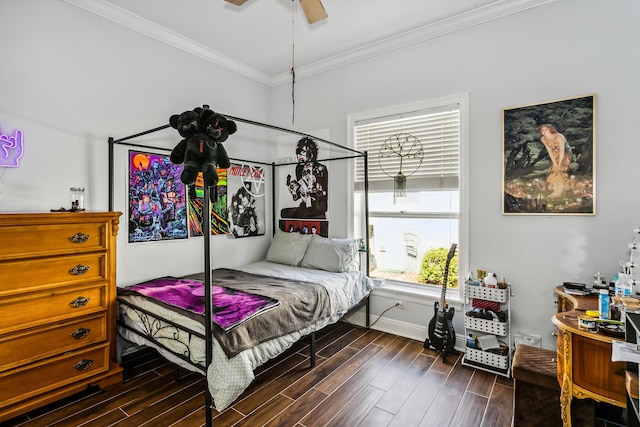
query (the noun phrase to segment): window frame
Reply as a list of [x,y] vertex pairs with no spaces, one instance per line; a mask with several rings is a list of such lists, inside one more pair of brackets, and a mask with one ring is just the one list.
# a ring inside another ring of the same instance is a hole
[[[467,92],[454,95],[441,97],[418,102],[398,105],[357,113],[349,114],[347,118],[347,143],[350,148],[355,148],[355,133],[354,128],[356,124],[363,121],[422,110],[436,109],[448,105],[457,104],[460,110],[459,183],[459,206],[460,210],[458,228],[458,281],[459,285],[457,289],[447,289],[447,299],[462,301],[464,296],[464,277],[469,270],[469,215],[470,211],[468,199],[469,177],[469,135],[468,128],[469,96]],[[355,230],[355,216],[360,208],[364,211],[365,207],[355,208],[355,163],[350,161],[348,168],[348,178],[350,186],[354,191],[347,191],[350,214],[352,219],[349,223],[349,234],[356,236],[365,236],[364,228]],[[387,280],[387,286],[402,291],[433,296],[437,293],[435,287],[417,285],[406,282],[392,281]]]

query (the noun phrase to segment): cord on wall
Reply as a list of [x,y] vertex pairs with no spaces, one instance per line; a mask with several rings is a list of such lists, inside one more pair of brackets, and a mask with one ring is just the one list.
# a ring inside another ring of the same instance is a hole
[[395,302],[394,304],[383,311],[378,317],[369,327],[372,328],[382,317],[385,313],[392,309],[396,307],[401,307],[401,302]]
[[[405,308],[403,306],[403,302],[401,301],[396,301],[394,304],[383,311],[374,322],[369,325],[369,328],[372,328],[383,316],[385,314],[390,310],[397,307],[401,308]],[[361,325],[356,325],[346,320],[342,319],[343,322],[356,326],[360,326]]]

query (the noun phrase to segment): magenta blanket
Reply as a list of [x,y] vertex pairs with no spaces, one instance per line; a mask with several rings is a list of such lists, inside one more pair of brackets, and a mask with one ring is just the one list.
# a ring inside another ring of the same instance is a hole
[[[227,332],[246,321],[279,305],[279,301],[262,295],[254,294],[213,284],[212,289],[212,307],[213,321]],[[172,306],[184,309],[196,314],[204,315],[204,285],[202,281],[172,277],[164,277],[155,279],[126,288],[128,291],[132,291]]]

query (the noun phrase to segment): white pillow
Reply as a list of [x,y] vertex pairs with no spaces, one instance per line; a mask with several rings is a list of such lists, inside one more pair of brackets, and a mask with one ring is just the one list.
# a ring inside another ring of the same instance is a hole
[[347,272],[359,270],[357,240],[351,239],[333,239],[327,238],[314,234],[302,260],[300,266],[308,268],[319,269],[332,272]]
[[266,256],[265,260],[276,263],[294,266],[299,265],[311,240],[311,235],[304,235],[306,234],[284,232],[278,229],[274,236]]

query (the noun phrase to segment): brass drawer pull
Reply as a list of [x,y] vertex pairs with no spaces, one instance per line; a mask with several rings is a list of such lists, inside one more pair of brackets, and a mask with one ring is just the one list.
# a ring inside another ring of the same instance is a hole
[[84,306],[90,301],[90,298],[82,297],[84,296],[80,296],[78,297],[70,303],[71,306],[75,308],[85,307]]
[[89,368],[93,363],[93,360],[87,359],[82,359],[81,361],[74,365],[74,368],[78,370],[85,370]]
[[71,338],[72,337],[76,339],[80,339],[84,338],[89,334],[90,330],[90,329],[81,327],[71,334]]
[[79,232],[69,238],[74,243],[84,243],[89,240],[90,236],[81,232]]
[[90,268],[91,267],[80,264],[79,264],[68,271],[74,275],[80,275],[84,274],[88,271],[89,271]]

